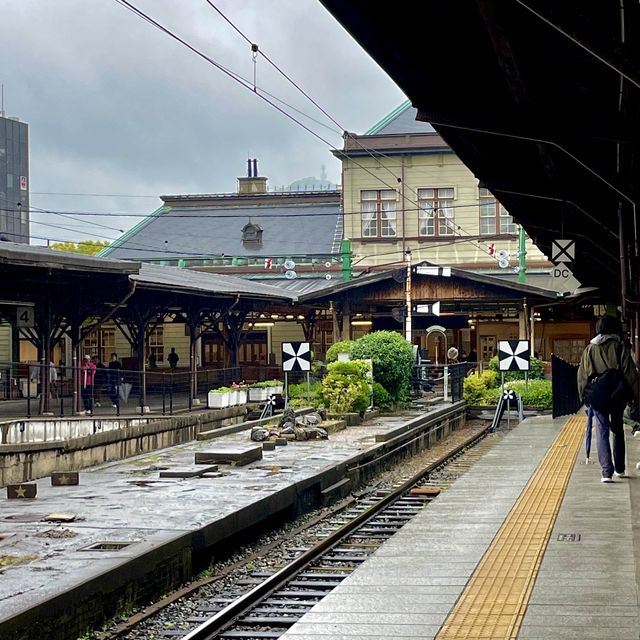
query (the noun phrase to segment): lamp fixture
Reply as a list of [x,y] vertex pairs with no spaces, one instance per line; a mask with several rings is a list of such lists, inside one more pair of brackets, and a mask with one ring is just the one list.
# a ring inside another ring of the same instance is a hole
[[351,323],[352,326],[370,326],[373,324],[372,320],[352,320]]
[[253,324],[254,329],[255,328],[265,328],[272,327],[276,324],[273,322],[257,322]]

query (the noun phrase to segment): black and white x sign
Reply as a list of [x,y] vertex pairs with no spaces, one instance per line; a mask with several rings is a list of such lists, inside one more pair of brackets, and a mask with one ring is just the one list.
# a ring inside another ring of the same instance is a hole
[[575,259],[575,240],[565,239],[556,239],[552,241],[551,261],[555,263],[572,263]]
[[309,342],[282,342],[282,357],[283,371],[310,371],[311,367],[311,351]]
[[528,340],[506,340],[504,341],[498,341],[498,349],[499,371],[528,371],[530,368],[530,345]]

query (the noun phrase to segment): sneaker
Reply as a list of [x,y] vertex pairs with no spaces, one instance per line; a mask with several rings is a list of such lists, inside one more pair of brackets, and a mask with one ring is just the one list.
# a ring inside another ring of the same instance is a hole
[[625,472],[617,473],[619,472],[614,472],[614,475],[617,477],[622,478],[626,478],[627,476]]
[[615,481],[610,477],[602,477],[601,480],[602,483],[612,483]]
[[115,404],[112,405],[113,408],[117,408],[117,405]]
[[96,407],[100,408],[101,407],[101,403],[99,402],[97,402],[95,403]]

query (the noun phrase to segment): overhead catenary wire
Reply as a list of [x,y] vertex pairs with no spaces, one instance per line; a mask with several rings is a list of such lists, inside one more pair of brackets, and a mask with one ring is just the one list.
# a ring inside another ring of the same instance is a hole
[[[331,148],[334,147],[327,140],[291,115],[279,107],[259,92],[256,89],[251,83],[246,81],[237,74],[229,70],[171,31],[159,23],[139,9],[128,0],[114,0],[119,4],[127,8],[135,14],[185,46],[200,57],[214,66],[262,99],[288,118],[303,128]],[[395,186],[389,185],[371,171],[351,158],[351,160],[361,168],[390,189],[395,189]],[[486,249],[478,245],[479,249],[488,255],[493,258],[493,255]],[[454,231],[464,231],[468,236],[472,236],[458,225]],[[348,157],[345,153],[339,150],[335,150],[337,154]],[[413,202],[414,203],[419,209],[419,203]],[[444,223],[451,226],[450,222]]]
[[[349,138],[359,146],[373,158],[377,159],[376,155],[389,159],[391,157],[379,152],[374,152],[363,144],[351,134],[297,83],[286,73],[261,49],[245,34],[216,6],[212,0],[205,0],[243,39],[251,45],[252,51],[262,56],[270,64],[317,108],[338,127],[344,132],[344,136]],[[379,166],[385,169],[400,183],[401,178],[392,172],[390,168],[379,162]],[[401,183],[419,199],[420,197],[419,193],[409,185]],[[467,235],[471,235],[458,225],[457,229],[464,231]],[[445,224],[449,225],[449,223],[445,217]],[[386,185],[390,188],[396,189],[390,185]],[[415,204],[419,207],[419,203],[413,202]],[[362,165],[356,162],[362,169]],[[493,255],[485,251],[489,256]]]

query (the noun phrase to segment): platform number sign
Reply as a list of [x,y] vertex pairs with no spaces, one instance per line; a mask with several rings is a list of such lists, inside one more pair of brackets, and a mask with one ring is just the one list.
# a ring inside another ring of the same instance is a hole
[[500,371],[529,371],[530,367],[530,344],[528,340],[506,340],[502,341],[498,341],[498,362]]
[[311,367],[311,351],[309,342],[282,342],[282,357],[283,371],[310,371]]
[[35,324],[34,317],[34,308],[26,306],[17,306],[16,309],[16,326],[19,328],[33,328]]

